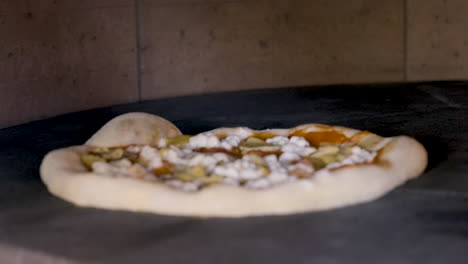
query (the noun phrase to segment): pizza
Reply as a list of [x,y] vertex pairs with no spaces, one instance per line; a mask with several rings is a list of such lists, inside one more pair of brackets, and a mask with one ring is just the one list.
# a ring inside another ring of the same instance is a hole
[[41,178],[51,193],[78,206],[184,216],[213,217],[237,217],[292,214],[331,209],[375,200],[407,181],[420,175],[427,166],[427,154],[425,148],[416,140],[407,136],[383,137],[370,132],[343,127],[318,124],[306,124],[288,129],[255,130],[245,127],[220,128],[194,135],[185,135],[172,123],[158,116],[145,113],[129,113],[117,117],[108,122],[83,145],[54,150],[45,156],[40,168]]

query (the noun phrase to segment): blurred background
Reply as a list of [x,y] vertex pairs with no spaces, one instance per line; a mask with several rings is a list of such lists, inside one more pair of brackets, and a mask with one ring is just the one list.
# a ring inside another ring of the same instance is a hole
[[69,112],[152,99],[213,92],[267,88],[335,84],[392,83],[437,80],[464,80],[468,78],[468,1],[463,0],[273,0],[21,0],[0,0],[0,128]]

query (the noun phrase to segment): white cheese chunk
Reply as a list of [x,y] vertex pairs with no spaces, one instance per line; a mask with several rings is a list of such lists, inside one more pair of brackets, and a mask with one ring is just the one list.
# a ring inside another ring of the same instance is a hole
[[291,152],[285,152],[281,154],[279,158],[279,161],[284,164],[288,164],[293,161],[298,160],[302,157],[301,156],[295,153]]
[[204,133],[191,137],[189,142],[188,147],[193,149],[200,148],[222,148],[230,150],[234,147],[237,147],[241,141],[245,137],[242,135],[231,135],[227,137],[222,140],[219,140],[218,137],[211,133]]
[[181,152],[174,148],[170,148],[165,150],[161,152],[161,154],[163,158],[167,160],[169,162],[173,164],[176,164],[181,162],[181,160],[179,157],[180,153]]
[[144,146],[141,151],[140,154],[140,158],[145,162],[148,164],[148,168],[151,169],[157,168],[162,166],[162,160],[158,150],[149,146]]
[[232,133],[231,135],[234,135],[240,137],[242,139],[243,139],[251,135],[252,135],[252,133],[249,129],[242,127],[235,129]]
[[92,167],[93,171],[99,174],[107,174],[112,173],[113,166],[111,164],[104,162],[94,162],[92,165]]
[[233,135],[231,135],[222,140],[220,146],[225,149],[230,150],[234,147],[237,147],[241,141],[243,139],[239,136]]
[[111,165],[118,168],[128,168],[133,165],[132,164],[131,161],[125,158],[120,160],[110,162],[110,166]]
[[118,161],[110,163],[102,162],[97,162],[93,163],[92,168],[95,173],[114,177],[131,176],[140,176],[146,174],[146,170],[142,171],[144,172],[139,171],[140,175],[134,175],[135,170],[134,172],[133,167],[135,166],[127,166],[126,161],[122,159],[122,162]]
[[286,173],[286,170],[278,160],[276,156],[277,155],[269,155],[264,158],[264,159],[268,166],[268,167],[272,173]]
[[205,154],[200,153],[195,155],[190,159],[189,159],[184,162],[181,162],[189,166],[193,166],[200,165],[204,166],[207,170],[207,171],[211,173],[215,168],[218,163],[223,162],[229,162],[229,156],[223,153]]
[[133,153],[139,153],[141,151],[141,147],[139,146],[130,146],[126,148],[126,151]]
[[309,143],[305,138],[296,136],[292,136],[290,139],[290,143],[293,144],[294,144],[301,147],[307,147],[311,145]]
[[247,180],[259,178],[263,176],[262,170],[258,169],[255,164],[245,159],[240,160],[235,160],[235,161],[216,166],[212,172],[216,175],[226,176],[224,177],[240,180]]
[[231,136],[227,136],[223,141],[233,146],[238,146],[242,139],[240,136],[232,135]]
[[210,133],[204,133],[191,137],[188,144],[190,148],[194,149],[199,148],[212,148],[221,147],[220,142],[220,140],[214,134]]
[[376,152],[370,152],[366,150],[356,146],[352,147],[352,154],[340,162],[335,162],[328,164],[326,168],[329,169],[337,168],[342,166],[345,165],[358,164],[363,163],[370,162],[374,159],[377,154]]
[[293,143],[288,143],[284,145],[283,145],[281,149],[284,152],[296,153],[297,154],[303,156],[305,155],[305,147],[300,146]]
[[296,170],[294,169],[299,169],[307,172],[310,173],[314,172],[314,168],[312,166],[304,164],[305,163],[299,163],[291,165],[288,168],[289,171]]
[[161,138],[158,142],[157,146],[160,148],[162,148],[167,146],[167,140],[165,138]]
[[289,141],[288,137],[281,136],[277,136],[272,138],[266,139],[266,142],[274,145],[278,145],[281,146],[286,144],[290,142]]
[[287,173],[286,167],[285,167],[280,163],[275,155],[269,155],[265,157],[265,160],[270,170],[270,174],[267,175],[266,178],[269,182],[276,184],[286,180],[288,176]]
[[[294,136],[290,138],[282,136],[278,136],[276,137],[270,138],[266,140],[266,142],[275,145],[281,146],[281,151],[287,153],[293,153],[300,156],[306,156],[316,151],[316,149],[312,147],[310,147],[310,145],[308,141],[301,137]],[[286,156],[281,160],[285,160]],[[289,157],[293,157],[290,154]]]

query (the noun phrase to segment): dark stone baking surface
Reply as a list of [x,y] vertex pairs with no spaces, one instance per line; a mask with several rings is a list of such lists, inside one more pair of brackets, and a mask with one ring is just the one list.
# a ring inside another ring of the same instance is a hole
[[[158,100],[75,113],[0,130],[0,244],[7,245],[85,263],[265,263],[465,263],[468,258],[468,83],[432,83],[421,84],[358,86],[338,86],[266,90],[226,93]],[[428,170],[423,176],[404,185],[383,198],[371,203],[330,211],[287,216],[238,219],[200,219],[78,208],[50,195],[40,181],[38,170],[42,157],[49,151],[58,148],[81,144],[101,126],[113,117],[131,111],[142,111],[160,115],[172,121],[185,133],[192,134],[221,126],[248,126],[253,128],[286,127],[312,122],[346,126],[369,130],[385,136],[404,134],[414,137],[423,143],[429,152],[430,162]],[[22,257],[27,263],[27,254]]]

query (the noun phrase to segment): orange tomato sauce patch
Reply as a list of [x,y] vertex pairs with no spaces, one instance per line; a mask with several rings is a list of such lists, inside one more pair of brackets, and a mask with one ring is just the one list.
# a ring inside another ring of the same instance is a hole
[[350,139],[342,133],[335,130],[331,130],[313,131],[307,132],[303,130],[297,130],[290,134],[290,136],[297,136],[305,138],[310,144],[312,146],[316,147],[320,145],[321,143],[325,143],[340,144],[349,141]]
[[257,132],[259,133],[255,133],[249,136],[250,137],[254,137],[259,139],[264,140],[278,136],[278,135],[275,134],[270,132]]

